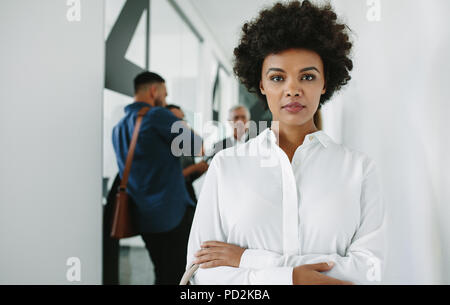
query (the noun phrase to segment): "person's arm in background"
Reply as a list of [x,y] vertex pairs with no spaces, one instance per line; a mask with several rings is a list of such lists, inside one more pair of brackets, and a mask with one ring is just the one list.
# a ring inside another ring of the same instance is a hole
[[169,109],[159,107],[152,111],[151,110],[150,124],[165,141],[171,146],[173,155],[180,156],[181,154],[195,156],[202,156],[203,151],[202,138],[190,128],[186,122],[177,118]]
[[191,165],[183,169],[183,175],[186,179],[186,177],[190,177],[190,181],[192,182],[196,180],[198,178],[205,172],[207,171],[208,167],[208,163],[204,161],[201,161],[201,162]]
[[[183,169],[183,175],[186,181],[191,183],[193,182],[200,177],[207,171],[209,166],[207,162],[203,161],[196,163],[195,162],[195,158],[193,157],[181,157],[180,161]],[[201,154],[203,157],[204,153],[204,148],[202,144]]]
[[[334,268],[325,274],[331,277],[359,284],[377,284],[381,280],[386,253],[385,240],[385,217],[381,186],[378,179],[378,174],[374,163],[370,160],[366,169],[362,185],[361,202],[361,219],[360,224],[344,257],[337,254],[284,255],[274,252],[261,249],[246,249],[238,261],[236,258],[236,251],[231,251],[237,246],[210,243],[206,243],[207,250],[203,250],[197,255],[210,255],[207,259],[199,260],[203,263],[216,259],[221,259],[223,264],[227,265],[231,262],[239,262],[238,266],[247,268],[260,269],[271,267],[294,267],[326,261],[334,261]],[[210,253],[221,253],[221,256],[215,256]]]
[[[275,284],[290,285],[304,282],[314,284],[343,284],[343,282],[333,279],[318,272],[328,270],[332,267],[321,265],[319,266],[305,266],[295,278],[293,272],[294,267],[286,266],[270,266],[256,270],[248,268],[239,267],[221,266],[213,268],[199,268],[191,280],[191,284],[216,284],[220,285],[229,284],[241,285],[245,284],[258,285],[265,285]],[[219,175],[220,171],[217,164],[217,155],[212,161],[206,175],[204,183],[198,202],[189,237],[187,259],[187,269],[196,261],[195,253],[200,250],[203,242],[211,240],[226,241],[226,221],[222,219],[219,206],[219,185],[227,181],[220,181]]]

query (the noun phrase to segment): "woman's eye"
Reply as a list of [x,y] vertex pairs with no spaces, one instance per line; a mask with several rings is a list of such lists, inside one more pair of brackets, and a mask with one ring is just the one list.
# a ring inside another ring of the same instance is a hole
[[279,82],[283,80],[284,79],[280,76],[274,76],[270,78],[271,80],[275,82]]
[[309,81],[311,81],[315,79],[315,76],[310,74],[306,74],[308,75],[304,75],[302,78],[302,80],[306,80],[305,79]]

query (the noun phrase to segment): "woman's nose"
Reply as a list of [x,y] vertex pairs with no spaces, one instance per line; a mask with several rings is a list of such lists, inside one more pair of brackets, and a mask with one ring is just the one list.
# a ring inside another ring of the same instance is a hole
[[294,80],[293,80],[286,82],[286,86],[285,91],[286,96],[290,97],[295,96],[300,96],[302,93],[302,91],[300,83]]

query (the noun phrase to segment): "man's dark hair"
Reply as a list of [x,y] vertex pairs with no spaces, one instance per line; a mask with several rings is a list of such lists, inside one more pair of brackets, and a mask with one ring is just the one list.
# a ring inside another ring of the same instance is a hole
[[167,105],[166,108],[170,110],[172,109],[176,109],[181,110],[181,107],[177,105],[171,104]]
[[234,72],[250,92],[256,93],[263,102],[267,110],[267,98],[260,92],[259,87],[263,62],[268,55],[278,53],[289,49],[302,48],[310,50],[319,54],[324,64],[326,88],[326,93],[321,96],[319,109],[338,91],[347,84],[351,77],[349,71],[353,70],[353,63],[349,56],[352,48],[352,43],[347,32],[348,26],[338,22],[337,17],[330,4],[319,6],[313,5],[310,1],[293,1],[286,3],[278,3],[268,9],[262,10],[255,20],[245,23],[242,29],[242,35],[239,46],[234,51],[235,58],[234,67]]
[[160,83],[165,83],[165,81],[161,76],[157,74],[152,72],[146,71],[136,76],[134,80],[134,87],[135,93],[138,93],[140,89],[144,86],[153,85],[151,84]]

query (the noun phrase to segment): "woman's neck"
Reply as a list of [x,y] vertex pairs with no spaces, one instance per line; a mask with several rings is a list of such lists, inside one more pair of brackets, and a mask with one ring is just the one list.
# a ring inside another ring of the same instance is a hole
[[288,156],[290,161],[292,161],[293,156],[298,147],[302,145],[306,135],[319,131],[312,120],[304,125],[295,126],[291,125],[286,125],[281,122],[275,123],[275,125],[272,121],[272,129],[277,137],[277,142],[280,147]]

